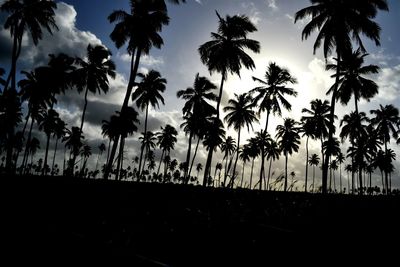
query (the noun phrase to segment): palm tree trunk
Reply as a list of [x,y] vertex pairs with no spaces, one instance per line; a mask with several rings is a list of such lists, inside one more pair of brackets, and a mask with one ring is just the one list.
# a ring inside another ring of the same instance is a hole
[[[332,143],[333,139],[333,135],[335,130],[334,122],[335,116],[335,111],[336,97],[339,81],[340,66],[341,56],[340,49],[336,48],[337,56],[336,79],[332,94],[331,105],[329,120],[329,125],[328,144]],[[327,151],[324,162],[323,161],[322,183],[322,193],[325,194],[327,193],[327,186],[328,170],[330,151]]]
[[42,175],[47,175],[47,167],[46,169],[48,154],[50,139],[50,134],[47,134],[46,148],[45,152],[45,156],[44,160],[43,167]]
[[260,192],[262,189],[262,182],[264,171],[264,160],[265,156],[264,149],[263,147],[261,150],[261,164],[260,173],[259,188]]
[[[24,139],[26,129],[30,116],[30,110],[29,108],[28,113],[26,117],[26,119],[22,132],[22,138]],[[18,150],[16,154],[16,159],[15,166],[17,167],[18,160],[20,152],[20,150]],[[23,163],[22,161],[20,173],[22,173],[23,169]]]
[[186,162],[184,172],[184,183],[187,184],[188,184],[190,176],[189,178],[188,175],[188,171],[190,159],[191,147],[192,143],[193,133],[191,132],[190,131],[188,145],[188,149],[186,158]]
[[[218,170],[215,166],[213,181],[213,183],[216,181],[216,174]],[[214,185],[215,184],[213,184],[213,185]]]
[[267,190],[269,190],[269,186],[271,173],[272,162],[273,158],[271,157],[269,166],[268,177],[266,186]]
[[121,161],[123,150],[124,138],[121,138],[121,141],[119,149],[119,153],[117,163],[117,167],[115,180],[119,180],[120,178],[120,171]]
[[265,132],[267,132],[267,130],[269,122],[270,111],[269,108],[267,112],[266,123],[265,128]]
[[363,171],[361,165],[359,168],[359,194],[362,195],[363,195],[363,182],[362,178],[363,180],[362,173]]
[[342,190],[342,182],[341,167],[341,162],[339,165],[340,171],[339,169],[340,175],[339,179],[340,178],[339,180],[340,186],[340,193],[344,192]]
[[162,153],[160,159],[159,165],[157,171],[157,175],[158,177],[159,173],[162,162],[165,151],[163,148]]
[[[140,48],[137,48],[135,59],[134,57],[135,49],[132,53],[131,62],[131,68],[130,77],[128,85],[127,90],[121,110],[121,111],[125,109],[128,105],[129,100],[132,94],[133,87],[135,83],[135,78],[136,78],[142,51]],[[109,160],[108,160],[104,175],[104,179],[108,179],[109,174],[111,170],[115,155],[120,137],[118,134],[115,138],[111,152]]]
[[25,149],[24,155],[22,163],[23,168],[21,168],[21,173],[22,175],[22,171],[25,167],[26,164],[27,166],[28,157],[27,159],[29,152],[29,144],[31,140],[31,135],[33,128],[34,123],[34,119],[35,118],[31,117],[31,121],[30,130],[29,130],[26,144]]
[[224,187],[228,186],[226,184],[226,183],[228,172],[228,165],[229,151],[227,150],[225,154],[225,160],[224,175]]
[[284,190],[286,193],[287,189],[287,172],[288,174],[287,170],[288,156],[286,152],[285,154],[285,175]]
[[82,113],[81,119],[80,132],[82,133],[84,123],[85,115],[87,107],[88,102],[87,98],[89,89],[87,86],[86,89],[84,99],[85,103],[84,101],[84,107]]
[[307,188],[308,172],[308,158],[309,152],[308,148],[309,136],[307,136],[306,145],[306,163],[305,178],[305,192],[307,192]]
[[245,170],[245,162],[243,161],[242,171],[242,175],[241,180],[240,187],[243,188],[244,172]]
[[58,143],[58,138],[56,138],[56,142],[54,151],[53,156],[52,164],[52,168],[51,169],[53,173],[54,168],[56,155]]
[[240,138],[241,130],[239,127],[238,134],[238,140],[236,152],[236,158],[234,164],[232,173],[232,177],[230,181],[230,187],[233,188],[234,181],[236,177],[235,172],[236,172],[236,168],[239,156],[240,146]]
[[250,180],[250,189],[252,189],[252,185],[253,171],[255,158],[253,156],[252,161],[251,173]]
[[[219,120],[220,116],[220,105],[222,98],[224,83],[224,82],[226,78],[226,70],[223,70],[222,73],[222,77],[220,85],[219,94],[217,101],[217,108],[216,106],[217,113],[217,117]],[[212,155],[211,156],[212,158]]]
[[315,186],[314,182],[315,184],[315,165],[313,165],[313,175],[312,190],[313,194],[314,192]]
[[203,186],[207,186],[207,182],[210,175],[212,159],[213,155],[213,149],[215,149],[211,147],[208,154],[205,168],[203,180]]
[[197,153],[200,141],[200,140],[199,136],[197,142],[195,149],[195,150],[191,163],[188,175],[189,179],[190,177],[192,168],[194,164],[194,163]]
[[[143,155],[144,145],[141,146],[141,151],[139,163],[138,177],[140,178],[142,169],[142,165]],[[146,106],[145,120],[144,137],[145,138],[146,138],[147,132],[147,128],[148,112],[148,103]],[[146,157],[143,164],[143,170],[146,161]],[[122,143],[122,138],[121,141]]]
[[109,159],[110,154],[110,150],[112,138],[109,138],[109,142],[107,150],[107,154],[106,165]]
[[[388,172],[387,170],[383,170],[385,171],[385,187],[386,185],[385,191],[387,195],[388,193],[389,186],[388,176]],[[385,136],[384,135],[385,151],[385,159],[387,156],[387,141]]]

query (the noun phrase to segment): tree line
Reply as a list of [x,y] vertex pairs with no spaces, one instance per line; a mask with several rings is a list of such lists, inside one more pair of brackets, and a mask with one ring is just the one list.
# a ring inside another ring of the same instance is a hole
[[[130,74],[124,99],[121,109],[102,122],[102,133],[107,142],[99,144],[97,162],[94,170],[89,171],[87,165],[92,149],[85,141],[83,129],[89,94],[108,93],[111,79],[116,77],[116,68],[109,49],[100,45],[88,44],[85,58],[75,58],[65,54],[49,55],[48,65],[21,72],[22,77],[18,82],[16,72],[24,34],[29,34],[35,46],[39,43],[45,30],[51,34],[58,29],[55,20],[56,2],[40,0],[7,0],[0,6],[1,11],[8,14],[3,28],[10,31],[12,42],[11,64],[7,76],[5,69],[0,69],[2,91],[0,95],[0,153],[4,155],[1,164],[1,172],[20,175],[33,174],[96,177],[101,175],[105,179],[170,182],[199,183],[203,164],[198,163],[195,167],[198,176],[192,176],[195,159],[201,142],[207,153],[202,182],[204,186],[244,187],[271,190],[294,190],[296,173],[291,171],[292,182],[288,178],[288,162],[291,155],[299,151],[301,136],[306,138],[306,151],[304,191],[342,192],[374,193],[381,189],[372,184],[372,174],[378,169],[382,177],[382,192],[390,193],[396,155],[388,146],[392,138],[398,142],[400,119],[398,109],[390,104],[370,111],[370,116],[358,109],[360,99],[370,100],[378,94],[379,87],[369,76],[379,73],[379,66],[366,64],[365,59],[368,55],[362,40],[364,36],[380,45],[380,27],[374,20],[379,10],[389,11],[386,0],[347,1],[318,0],[295,13],[295,21],[310,19],[302,31],[302,39],[308,39],[313,32],[317,32],[313,53],[322,47],[327,69],[335,80],[327,92],[331,100],[315,99],[305,108],[300,121],[285,117],[282,124],[277,126],[275,138],[268,127],[270,116],[282,117],[282,109],[290,111],[292,106],[287,97],[296,97],[298,93],[291,87],[298,82],[291,72],[273,61],[267,65],[264,77],[252,77],[258,86],[229,100],[225,108],[220,105],[226,82],[230,75],[239,75],[243,68],[254,70],[255,64],[248,52],[260,53],[260,43],[248,36],[258,30],[246,15],[222,16],[216,11],[218,26],[210,40],[199,46],[200,60],[212,74],[217,73],[222,78],[219,86],[199,74],[195,76],[192,86],[177,92],[177,97],[184,100],[182,129],[188,138],[186,161],[181,163],[170,157],[177,141],[177,125],[164,125],[157,134],[148,130],[148,108],[157,108],[164,103],[163,94],[168,81],[156,70],[139,74],[140,59],[154,48],[162,49],[163,41],[160,32],[170,21],[166,2],[162,0],[130,0],[130,11],[114,10],[107,19],[115,26],[109,37],[118,49],[125,47],[131,57]],[[56,110],[57,98],[75,89],[84,94],[84,105],[79,126],[68,127]],[[140,154],[124,169],[125,140],[138,131],[139,111],[144,113],[144,130],[140,136]],[[46,138],[44,159],[34,162],[34,156],[42,144],[31,134],[35,124]],[[285,172],[272,181],[271,166],[280,156],[285,158]],[[339,119],[335,114],[335,106],[337,102],[347,106],[353,98],[355,110]],[[243,128],[250,131],[255,123],[265,123],[265,127],[244,143],[241,137]],[[61,167],[55,161],[59,141],[64,143],[64,160]],[[320,142],[320,154],[309,155],[309,139]],[[314,169],[320,165],[322,169],[322,186],[317,189]],[[342,166],[347,158],[351,161],[343,167],[351,177],[346,186],[342,181]],[[254,163],[257,158],[261,162],[257,182],[253,180]],[[213,154],[219,148],[223,155],[222,161],[213,166]],[[244,180],[246,164],[251,162],[249,183]],[[344,155],[341,150],[341,142],[347,140],[351,144]],[[226,128],[232,128],[238,135],[234,138],[226,135]],[[51,161],[49,153],[50,142],[56,143]],[[313,166],[312,181],[308,181],[308,166]],[[335,171],[340,167],[339,184],[336,185]],[[155,148],[160,149],[161,155],[156,164]],[[259,122],[262,113],[266,113],[266,122]],[[174,0],[173,4],[183,4],[184,0]],[[335,126],[335,119],[341,122],[338,130]],[[221,119],[221,108],[227,115]],[[196,142],[193,156],[192,143]],[[102,155],[107,150],[106,160]],[[330,56],[336,57],[329,63]],[[27,107],[23,113],[23,103]]]

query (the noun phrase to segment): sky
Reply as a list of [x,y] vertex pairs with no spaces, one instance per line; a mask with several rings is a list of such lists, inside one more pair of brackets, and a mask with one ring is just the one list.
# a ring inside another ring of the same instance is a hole
[[[153,49],[149,55],[141,59],[140,71],[145,72],[151,69],[158,70],[168,82],[164,96],[166,105],[150,112],[149,124],[152,131],[157,131],[167,123],[177,127],[181,124],[183,101],[177,99],[176,92],[192,85],[196,74],[207,77],[218,86],[221,78],[218,73],[210,74],[205,66],[201,63],[197,48],[210,39],[210,33],[217,31],[218,21],[215,10],[223,16],[241,14],[247,15],[259,30],[248,37],[260,41],[262,51],[258,54],[249,53],[255,62],[256,68],[252,70],[242,69],[240,78],[232,75],[228,77],[222,101],[223,106],[236,94],[244,93],[259,85],[252,80],[252,76],[263,78],[268,64],[272,61],[285,68],[299,81],[293,86],[299,94],[296,98],[288,98],[293,107],[291,112],[283,112],[283,118],[275,117],[270,118],[269,132],[274,136],[274,130],[287,116],[299,120],[303,108],[309,108],[310,101],[317,98],[330,99],[325,93],[332,84],[331,73],[325,72],[325,60],[320,51],[313,55],[313,45],[316,35],[312,34],[308,40],[301,40],[301,32],[307,20],[294,23],[294,14],[300,9],[310,5],[309,0],[188,0],[186,4],[180,5],[167,4],[171,23],[162,30],[164,45],[161,50]],[[59,30],[52,35],[46,34],[37,47],[33,46],[29,35],[24,36],[22,52],[18,66],[19,70],[29,70],[36,66],[46,64],[48,60],[47,54],[63,52],[72,56],[84,57],[88,44],[103,44],[112,51],[118,74],[115,80],[110,81],[110,92],[106,95],[91,95],[84,130],[87,143],[92,146],[93,153],[90,164],[95,164],[97,147],[103,140],[101,134],[101,121],[110,117],[122,104],[129,75],[129,57],[124,48],[117,50],[109,37],[114,25],[108,22],[107,17],[112,11],[120,9],[129,10],[128,0],[101,1],[82,0],[57,1],[56,19]],[[390,12],[380,12],[376,20],[382,27],[380,48],[368,40],[363,41],[369,54],[366,59],[367,63],[380,65],[381,72],[373,77],[380,87],[380,94],[369,102],[362,101],[358,108],[368,114],[371,109],[375,109],[381,105],[392,104],[400,108],[400,100],[398,92],[400,85],[400,36],[397,26],[400,9],[400,0],[388,0]],[[83,105],[83,96],[73,92],[61,97],[56,109],[69,126],[78,126]],[[0,14],[0,67],[7,69],[10,64],[10,56],[11,43],[9,33],[1,27],[7,14]],[[302,180],[304,176],[305,162],[305,139],[298,153],[289,158],[289,172],[295,171],[297,179]],[[187,149],[187,139],[180,130],[176,149],[171,156],[183,162]],[[128,139],[126,150],[129,161],[140,153],[137,139],[138,133]],[[337,105],[336,115],[341,118],[355,108],[352,100],[347,107]],[[281,160],[273,164],[273,171],[277,174],[283,173],[285,160]],[[400,188],[400,165],[397,161],[393,184]],[[320,153],[319,142],[310,141],[310,153]],[[196,161],[205,165],[206,151],[201,148]],[[265,124],[265,115],[261,115],[259,125],[254,125],[254,131],[262,129]],[[248,133],[245,129],[242,133],[242,141],[252,137],[254,132]],[[228,128],[227,134],[236,139],[237,133]],[[222,159],[221,154],[216,153],[214,164]],[[400,151],[397,146],[392,147],[400,157]],[[379,182],[380,176],[377,172],[373,179]],[[347,142],[341,146],[344,153],[347,149]],[[317,177],[321,173],[317,169]]]

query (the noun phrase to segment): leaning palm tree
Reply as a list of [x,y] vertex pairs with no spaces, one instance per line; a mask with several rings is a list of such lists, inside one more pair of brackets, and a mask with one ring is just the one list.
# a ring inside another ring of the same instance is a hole
[[300,142],[300,137],[298,131],[297,122],[290,118],[286,118],[283,125],[278,125],[276,129],[276,136],[279,140],[278,144],[281,150],[285,156],[285,174],[284,191],[287,192],[287,181],[288,175],[287,170],[288,156],[298,151]]
[[88,95],[89,91],[94,94],[98,93],[101,94],[102,92],[106,94],[109,89],[109,81],[108,77],[115,78],[116,74],[115,69],[116,68],[114,62],[110,59],[111,53],[108,49],[101,45],[91,46],[93,45],[89,44],[87,50],[86,60],[79,58],[76,59],[76,64],[80,67],[74,72],[78,80],[77,83],[78,91],[80,92],[85,91],[84,100],[84,106],[82,112],[80,130],[83,131],[83,128],[88,101]]
[[255,122],[258,122],[255,112],[252,110],[253,108],[252,98],[247,94],[235,95],[235,99],[230,99],[228,102],[228,106],[224,107],[223,111],[227,113],[224,119],[228,124],[228,128],[229,127],[233,126],[234,130],[238,132],[237,145],[236,154],[236,158],[234,163],[233,168],[231,179],[229,185],[233,187],[236,174],[236,168],[239,156],[240,144],[241,130],[245,125],[248,131],[253,128],[252,124]]
[[308,162],[310,166],[313,166],[313,173],[312,188],[312,192],[314,192],[315,184],[315,166],[318,166],[320,161],[320,159],[318,155],[317,154],[313,154],[309,157]]
[[217,118],[220,119],[220,107],[223,91],[224,82],[226,81],[229,73],[240,76],[240,71],[243,66],[248,69],[254,69],[255,65],[252,59],[245,51],[246,48],[255,53],[260,53],[260,46],[259,42],[248,38],[247,34],[257,31],[255,26],[247,16],[241,15],[227,16],[223,18],[216,11],[219,21],[218,31],[210,33],[212,40],[202,44],[198,50],[200,54],[202,63],[205,64],[210,72],[217,72],[222,75],[217,102]]
[[[332,95],[330,115],[330,123],[328,139],[333,140],[334,128],[335,104],[337,100],[337,94],[339,82],[339,74],[341,70],[341,63],[344,53],[348,52],[352,50],[352,40],[356,41],[362,52],[366,52],[360,35],[364,35],[375,42],[376,45],[380,46],[380,28],[378,24],[372,20],[377,16],[377,10],[388,10],[388,6],[386,0],[352,1],[313,0],[311,0],[312,5],[298,11],[295,16],[295,23],[300,20],[311,17],[310,21],[304,28],[302,34],[302,39],[306,39],[311,36],[313,31],[319,31],[313,48],[314,52],[323,45],[323,52],[326,60],[334,51],[336,53],[337,63],[336,72],[337,70],[335,85],[332,91]],[[322,192],[326,194],[327,190],[328,158],[326,154],[323,163]]]
[[285,95],[297,97],[297,92],[292,88],[287,87],[288,84],[293,84],[297,83],[296,79],[292,76],[288,70],[279,66],[275,63],[270,63],[267,68],[265,75],[265,80],[254,77],[253,76],[253,80],[261,84],[261,86],[255,88],[250,91],[252,94],[255,93],[257,94],[254,99],[254,103],[258,103],[259,109],[259,114],[267,110],[267,114],[265,128],[264,130],[267,131],[269,121],[269,117],[271,113],[275,115],[281,116],[282,112],[282,107],[289,111],[291,110],[291,105],[285,97]]
[[[132,95],[132,99],[142,111],[145,110],[144,136],[146,136],[147,132],[147,126],[149,106],[154,108],[159,106],[159,101],[164,105],[164,99],[161,94],[165,91],[166,87],[167,80],[161,77],[161,74],[157,71],[151,70],[146,74],[139,73],[138,76],[142,79],[140,83],[139,82],[137,88]],[[143,150],[142,146],[140,157],[138,172],[140,176],[142,164]]]
[[[376,127],[376,129],[381,136],[383,142],[385,146],[385,155],[388,156],[388,150],[387,145],[390,141],[391,137],[395,138],[395,140],[398,138],[399,124],[400,123],[399,110],[392,105],[388,105],[384,106],[380,105],[380,108],[375,110],[371,110],[370,113],[375,116],[371,121],[372,125]],[[389,172],[385,171],[385,180],[386,186],[388,189],[388,173]]]

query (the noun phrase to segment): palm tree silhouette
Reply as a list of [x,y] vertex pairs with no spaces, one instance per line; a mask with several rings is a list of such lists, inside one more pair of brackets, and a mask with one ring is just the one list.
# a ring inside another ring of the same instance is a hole
[[203,186],[207,186],[210,179],[211,166],[213,153],[210,153],[210,150],[215,150],[223,141],[225,136],[225,132],[223,124],[220,119],[213,117],[209,118],[208,117],[205,136],[203,143],[203,144],[209,152],[207,157],[206,164],[204,169]]
[[251,57],[246,53],[244,49],[248,49],[255,53],[260,53],[260,46],[259,42],[248,38],[247,34],[257,31],[255,26],[247,16],[241,15],[227,16],[223,19],[217,11],[216,14],[219,20],[218,33],[212,32],[211,35],[212,40],[201,45],[198,50],[200,54],[202,63],[206,65],[210,73],[215,72],[221,73],[222,77],[217,102],[217,118],[220,118],[220,105],[222,97],[224,83],[227,79],[228,73],[235,74],[240,76],[240,70],[243,66],[248,69],[254,69],[255,65]]
[[[186,100],[186,102],[182,110],[186,121],[185,128],[185,132],[189,133],[189,146],[186,160],[189,164],[190,160],[191,146],[192,137],[197,136],[196,152],[201,139],[204,132],[201,126],[204,122],[205,118],[214,114],[215,114],[216,110],[208,101],[217,101],[217,96],[211,91],[217,88],[214,84],[209,81],[206,77],[201,77],[197,74],[194,82],[193,87],[189,87],[185,90],[181,90],[177,92],[177,97]],[[187,181],[188,171],[188,170],[185,170],[185,178]],[[193,164],[192,163],[190,169],[191,169]],[[194,162],[194,156],[192,162]],[[192,122],[188,120],[192,120],[193,124]]]
[[250,132],[250,126],[253,131],[253,126],[251,125],[255,122],[258,122],[255,112],[252,110],[253,106],[252,99],[249,95],[245,94],[238,95],[234,94],[236,99],[230,99],[228,102],[228,106],[224,107],[223,111],[227,113],[224,119],[228,124],[228,128],[233,126],[234,130],[238,132],[237,145],[236,154],[236,158],[233,167],[232,175],[229,184],[230,187],[233,187],[236,174],[236,169],[237,163],[239,156],[241,127],[242,129],[245,125]]
[[272,141],[271,137],[270,136],[265,130],[261,130],[261,131],[256,133],[256,142],[259,152],[260,150],[261,162],[260,172],[259,185],[259,190],[262,190],[262,180],[265,179],[265,175],[264,166],[266,154],[267,150],[270,145]]
[[258,140],[255,138],[250,138],[248,141],[248,145],[249,149],[248,153],[252,160],[251,171],[250,179],[249,184],[249,188],[252,189],[252,181],[253,175],[254,163],[255,159],[259,156],[260,152],[260,150],[258,146]]
[[[356,42],[363,52],[365,51],[360,34],[362,34],[373,40],[378,47],[380,44],[380,28],[378,24],[372,20],[377,16],[377,10],[388,10],[388,6],[386,0],[373,0],[361,2],[321,0],[314,0],[311,6],[299,10],[295,15],[295,23],[300,20],[311,17],[311,21],[304,27],[302,34],[302,40],[306,39],[310,36],[312,32],[318,30],[319,32],[313,48],[315,54],[316,50],[323,45],[323,51],[325,59],[335,51],[337,57],[336,78],[335,85],[332,91],[329,131],[328,138],[331,143],[334,133],[335,104],[337,99],[337,94],[339,82],[339,74],[341,71],[341,63],[344,53],[352,50],[352,39]],[[323,193],[327,193],[328,155],[325,155],[323,162],[322,189]]]
[[146,152],[145,153],[144,158],[145,160],[148,159],[148,153],[153,150],[156,146],[157,141],[157,137],[156,134],[151,131],[147,131],[146,133],[143,132],[141,137],[139,137],[139,139],[141,142],[141,149]]
[[[145,110],[145,115],[144,136],[148,135],[147,134],[147,125],[149,105],[150,105],[154,108],[159,106],[159,100],[164,105],[164,99],[160,93],[165,92],[167,80],[161,77],[161,74],[157,71],[151,70],[146,74],[139,73],[138,76],[142,79],[140,83],[139,82],[137,88],[132,95],[132,100],[135,101],[137,105],[142,111]],[[143,147],[142,146],[140,157],[139,166],[139,176],[141,172],[142,163],[143,151]]]
[[317,154],[313,154],[309,157],[308,161],[309,165],[312,166],[313,166],[313,173],[312,188],[312,192],[314,192],[315,184],[315,167],[319,165],[320,159],[318,155]]
[[67,125],[62,119],[58,118],[55,122],[55,123],[53,131],[53,137],[57,138],[56,139],[56,142],[53,155],[52,166],[51,170],[53,170],[54,169],[56,156],[58,145],[58,141],[64,137],[66,133],[66,125]]
[[[162,161],[165,155],[169,156],[170,155],[170,151],[174,149],[175,143],[177,142],[177,138],[176,137],[178,134],[175,128],[168,124],[164,127],[165,128],[161,127],[161,132],[157,134],[158,141],[157,143],[162,151],[161,157],[160,158],[160,162],[158,167],[157,174],[158,175],[159,173]],[[164,169],[167,170],[166,166]],[[165,176],[165,171],[164,174]]]
[[305,192],[307,192],[308,178],[308,164],[309,150],[308,143],[309,145],[309,140],[310,136],[313,140],[315,138],[314,133],[315,135],[315,125],[312,119],[313,118],[307,118],[303,117],[301,121],[301,126],[300,131],[303,135],[303,137],[306,136],[306,164],[305,175],[305,182],[304,186]]
[[225,188],[227,186],[226,182],[228,174],[230,167],[230,163],[228,167],[228,161],[230,157],[236,150],[236,143],[234,139],[231,136],[225,137],[223,141],[220,145],[221,152],[225,153],[223,159],[225,159],[224,175],[224,179],[223,184]]
[[240,185],[241,188],[243,188],[243,183],[244,179],[245,169],[246,163],[250,160],[251,148],[247,143],[246,145],[244,145],[242,150],[241,151],[239,156],[243,163],[242,168],[242,175]]
[[[30,154],[31,158],[31,167],[33,164],[33,158],[36,153],[40,148],[40,141],[35,137],[33,137],[30,141],[27,148],[28,148],[28,157]],[[25,169],[24,172],[27,173],[28,173],[26,166],[21,166]]]
[[254,103],[258,103],[259,109],[259,114],[264,111],[267,111],[266,125],[264,130],[267,131],[269,119],[271,113],[275,115],[281,116],[282,112],[281,106],[282,106],[289,111],[291,110],[291,104],[285,99],[285,95],[297,97],[297,93],[294,89],[286,87],[287,84],[293,84],[297,83],[296,79],[290,74],[288,70],[279,66],[275,63],[270,63],[267,68],[265,75],[265,81],[259,78],[253,77],[253,80],[258,82],[262,85],[255,88],[250,91],[252,94],[255,93],[257,94],[254,99]]
[[219,177],[217,186],[219,187],[220,185],[220,180],[221,172],[223,165],[222,167],[222,163],[218,162],[215,167],[214,176],[213,180],[215,183],[216,179],[216,175],[218,170],[219,172]]
[[[371,121],[372,125],[376,127],[376,129],[381,136],[383,142],[385,146],[385,155],[388,156],[388,150],[387,145],[390,141],[391,137],[398,139],[399,122],[400,124],[399,110],[392,105],[388,105],[384,106],[380,105],[380,108],[375,110],[371,110],[370,113],[375,116]],[[385,175],[386,193],[388,188],[388,173],[389,172],[385,171]]]
[[82,149],[80,154],[83,159],[83,162],[82,167],[80,171],[80,177],[84,177],[86,176],[85,172],[88,158],[92,155],[91,148],[89,145],[84,145]]
[[271,173],[272,162],[278,160],[280,156],[281,150],[277,142],[276,141],[271,139],[266,149],[266,154],[267,160],[271,161],[270,162],[269,165],[268,176],[267,181],[265,185],[266,190],[269,190],[269,188]]
[[78,58],[76,60],[76,64],[80,67],[74,72],[78,80],[77,83],[79,92],[85,91],[84,100],[84,106],[82,112],[81,122],[80,129],[83,133],[83,128],[88,101],[87,97],[89,91],[94,94],[98,93],[101,94],[102,92],[106,94],[109,89],[109,83],[108,76],[114,79],[116,75],[114,62],[110,59],[111,53],[108,49],[101,45],[91,46],[93,45],[89,44],[87,50],[86,60]]
[[[101,143],[98,147],[99,151],[97,159],[95,169],[95,173],[98,169],[98,164],[102,155],[106,149],[106,145],[103,143]],[[94,178],[96,178],[95,176]]]
[[67,129],[67,133],[65,137],[62,139],[65,143],[65,147],[70,149],[70,154],[67,166],[67,175],[69,176],[73,176],[74,174],[75,164],[76,163],[72,164],[72,157],[74,157],[74,155],[78,155],[80,151],[80,149],[83,145],[82,140],[84,137],[81,132],[79,128],[80,127],[72,127],[71,130]]
[[196,166],[197,175],[196,180],[198,180],[199,173],[202,169],[203,171],[203,165],[200,163],[199,162]]
[[276,129],[276,136],[279,140],[278,144],[281,150],[285,156],[285,176],[284,191],[287,192],[287,180],[288,176],[287,170],[288,156],[292,154],[293,152],[297,152],[299,148],[300,141],[300,137],[298,133],[298,129],[297,125],[298,123],[294,120],[290,118],[284,118],[284,125],[278,125]]
[[339,165],[339,181],[340,189],[340,193],[343,193],[342,180],[342,167],[341,167],[345,160],[345,157],[343,153],[341,152],[337,155],[336,160],[336,161]]
[[59,121],[59,114],[53,109],[48,109],[50,110],[45,110],[40,117],[39,122],[39,130],[41,130],[45,133],[47,138],[45,154],[43,166],[44,166],[43,170],[42,175],[47,175],[47,165],[48,153],[50,141],[51,134],[53,134],[55,130],[57,122],[58,119]]
[[[342,62],[335,64],[327,64],[327,70],[334,70],[337,74],[331,76],[335,78],[339,74],[339,84],[334,84],[327,93],[330,94],[337,86],[337,97],[343,105],[347,105],[353,95],[354,96],[355,104],[355,112],[358,113],[358,103],[360,99],[364,99],[368,101],[378,93],[378,86],[375,82],[362,76],[364,75],[379,74],[379,67],[375,65],[364,65],[364,58],[369,54],[362,53],[360,48],[351,53],[347,52],[343,54]],[[340,70],[336,72],[338,64],[340,66]]]
[[[348,175],[347,174],[348,188],[348,194],[350,194],[350,192],[354,193],[354,180],[353,178],[352,185],[350,185],[350,182],[349,173],[353,173],[353,166],[351,164],[347,164],[345,167],[345,171],[346,171]],[[383,180],[383,173],[382,175],[382,182]],[[351,192],[350,190],[351,187]]]
[[[338,139],[339,138],[334,137],[333,139],[324,141],[323,146],[323,150],[325,151],[325,155],[328,155],[329,165],[330,166],[332,162],[332,158],[333,156],[337,156],[340,152],[341,153],[340,147],[340,143]],[[329,184],[329,191],[332,192],[332,185],[331,187],[332,181],[332,175],[330,175]]]

